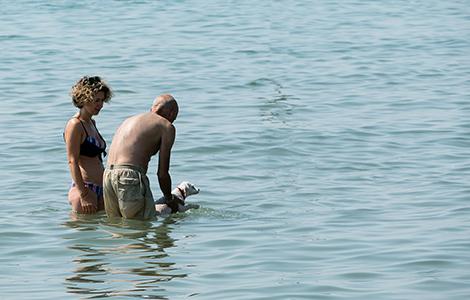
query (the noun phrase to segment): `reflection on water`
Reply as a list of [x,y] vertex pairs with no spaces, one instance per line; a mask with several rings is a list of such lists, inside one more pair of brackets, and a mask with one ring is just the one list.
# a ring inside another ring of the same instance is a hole
[[255,92],[259,93],[258,99],[263,100],[263,102],[259,104],[259,114],[262,121],[270,124],[279,123],[286,125],[291,122],[292,115],[298,110],[305,110],[306,106],[301,104],[300,98],[285,93],[281,84],[271,79],[265,78],[260,78],[248,84]]
[[85,299],[101,298],[120,295],[151,299],[167,299],[165,290],[159,286],[160,282],[170,281],[175,277],[184,277],[188,275],[179,273],[166,250],[175,246],[175,239],[170,237],[171,230],[177,221],[170,218],[152,222],[144,221],[104,218],[100,216],[79,216],[73,215],[69,221],[59,225],[76,229],[61,238],[71,241],[65,247],[76,252],[72,259],[73,267],[70,273],[74,275],[65,279],[65,285],[68,293],[83,295]]

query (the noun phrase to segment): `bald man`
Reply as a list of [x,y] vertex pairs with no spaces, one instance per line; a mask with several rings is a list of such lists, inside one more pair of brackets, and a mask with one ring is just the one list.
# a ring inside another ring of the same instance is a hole
[[156,98],[149,112],[131,117],[123,122],[115,134],[110,148],[105,171],[103,177],[104,199],[105,207],[108,217],[119,217],[146,220],[155,216],[155,206],[148,179],[146,175],[150,159],[159,152],[158,167],[157,175],[160,187],[168,205],[172,208],[172,212],[177,212],[178,206],[171,192],[171,178],[169,172],[171,149],[175,139],[175,128],[173,123],[177,116],[179,109],[176,101],[171,95],[165,94]]

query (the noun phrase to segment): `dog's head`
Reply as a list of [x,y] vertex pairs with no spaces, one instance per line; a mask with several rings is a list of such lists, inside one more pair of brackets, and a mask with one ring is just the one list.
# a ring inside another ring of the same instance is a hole
[[187,196],[198,194],[200,190],[199,188],[195,187],[192,183],[185,181],[178,186],[184,193],[184,197],[189,197]]

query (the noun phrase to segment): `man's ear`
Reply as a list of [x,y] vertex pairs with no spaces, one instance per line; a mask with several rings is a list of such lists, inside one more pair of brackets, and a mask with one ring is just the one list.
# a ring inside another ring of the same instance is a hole
[[175,108],[174,110],[173,108],[170,112],[170,114],[171,120],[175,121],[174,120],[176,119],[177,115],[177,109]]

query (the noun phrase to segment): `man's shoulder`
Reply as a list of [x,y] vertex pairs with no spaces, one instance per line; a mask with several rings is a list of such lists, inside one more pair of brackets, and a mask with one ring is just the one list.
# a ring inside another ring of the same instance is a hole
[[152,113],[145,113],[136,115],[125,120],[132,126],[137,126],[147,130],[170,130],[174,127],[168,120],[156,114]]
[[143,114],[138,114],[130,117],[126,120],[137,119],[143,118],[147,115],[149,114],[147,113],[141,113]]
[[164,127],[170,127],[173,125],[167,119],[157,114],[153,113],[149,112],[151,113],[142,114],[142,118],[147,120],[155,125],[161,126]]
[[123,123],[132,124],[131,126],[135,126],[136,124],[140,124],[144,123],[151,122],[151,121],[150,117],[148,113],[142,113],[144,114],[140,114],[132,116],[126,119]]
[[160,116],[150,112],[146,113],[135,115],[129,118],[130,119],[134,118],[139,119],[150,119],[152,120],[161,118]]

